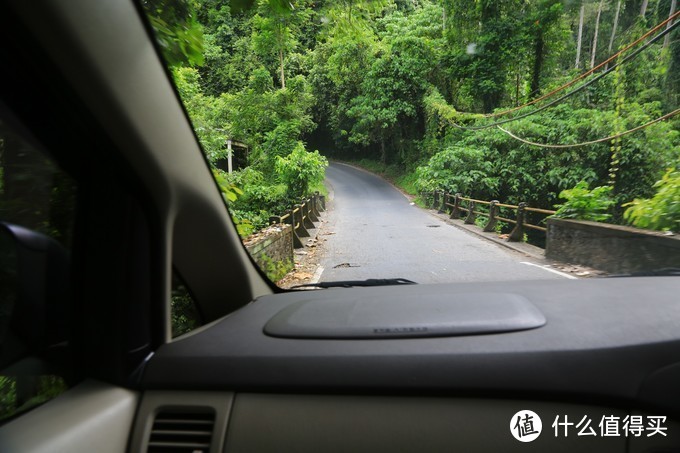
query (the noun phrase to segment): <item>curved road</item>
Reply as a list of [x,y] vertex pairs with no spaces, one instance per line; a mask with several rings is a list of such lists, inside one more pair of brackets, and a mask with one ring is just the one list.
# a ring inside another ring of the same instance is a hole
[[323,270],[320,281],[353,280],[372,278],[406,278],[419,283],[437,283],[463,281],[491,281],[565,278],[538,267],[527,264],[530,258],[480,238],[446,223],[434,215],[411,204],[404,195],[378,176],[344,164],[332,163],[327,170],[326,179],[330,190],[328,216],[322,234],[325,239],[325,254],[321,261]]

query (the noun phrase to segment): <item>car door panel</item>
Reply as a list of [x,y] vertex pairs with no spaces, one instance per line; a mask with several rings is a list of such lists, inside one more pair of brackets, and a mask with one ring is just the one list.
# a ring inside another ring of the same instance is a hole
[[103,452],[118,453],[126,450],[132,425],[139,399],[140,393],[96,381],[86,381],[40,407],[0,427],[0,452],[53,453],[57,452],[72,453]]

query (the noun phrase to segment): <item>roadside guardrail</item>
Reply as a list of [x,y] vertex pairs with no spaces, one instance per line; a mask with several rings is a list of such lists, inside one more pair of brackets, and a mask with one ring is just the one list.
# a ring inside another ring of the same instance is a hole
[[[537,218],[553,215],[557,211],[531,207],[525,202],[521,202],[517,205],[502,203],[497,200],[481,200],[468,197],[463,197],[460,193],[452,194],[442,190],[436,190],[432,192],[423,192],[423,199],[427,202],[431,196],[432,201],[431,208],[436,209],[441,213],[448,213],[451,219],[460,219],[464,217],[464,224],[474,224],[478,216],[486,217],[488,220],[482,229],[486,232],[495,231],[496,226],[499,221],[515,225],[507,241],[521,242],[527,229],[537,230],[546,233],[546,227],[529,222],[528,215]],[[503,213],[514,210],[514,219]],[[479,210],[483,205],[485,210]]]
[[300,203],[295,205],[284,214],[280,216],[270,216],[269,221],[270,225],[281,223],[291,225],[293,230],[293,244],[294,248],[302,248],[304,245],[301,238],[310,237],[309,230],[315,228],[314,222],[319,222],[320,212],[325,211],[325,196],[316,191],[312,196],[302,199]]

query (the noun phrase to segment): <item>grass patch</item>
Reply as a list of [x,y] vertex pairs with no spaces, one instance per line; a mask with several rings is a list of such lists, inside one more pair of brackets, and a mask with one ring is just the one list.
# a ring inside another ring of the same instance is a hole
[[288,273],[294,269],[294,264],[293,260],[274,261],[269,255],[264,254],[260,256],[259,261],[261,268],[272,282],[277,282],[285,277]]
[[310,192],[308,193],[312,194],[316,192],[317,191],[322,195],[326,197],[328,196],[328,190],[324,183],[320,182],[318,183],[310,186]]
[[417,177],[415,172],[409,172],[398,176],[394,178],[393,183],[408,193],[412,195],[418,195],[418,192],[416,186]]

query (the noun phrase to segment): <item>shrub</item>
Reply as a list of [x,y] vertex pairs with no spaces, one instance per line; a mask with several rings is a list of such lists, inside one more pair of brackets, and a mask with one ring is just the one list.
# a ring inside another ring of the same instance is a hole
[[325,176],[325,170],[328,165],[328,161],[325,157],[320,155],[318,151],[310,152],[306,151],[302,142],[298,142],[294,149],[288,156],[284,157],[277,156],[276,160],[275,169],[281,180],[286,184],[293,196],[298,197],[303,197],[308,193],[310,185],[315,185],[321,183]]
[[557,205],[558,209],[555,216],[561,218],[594,221],[605,221],[612,216],[606,212],[615,202],[611,198],[612,187],[608,186],[602,186],[589,190],[588,183],[584,181],[580,181],[573,189],[564,190],[558,195],[562,198],[567,200],[565,203]]
[[491,170],[491,164],[485,160],[485,153],[483,149],[471,147],[451,146],[434,155],[429,161],[427,165],[418,167],[416,171],[417,179],[415,184],[417,189],[428,192],[440,189],[445,189],[452,193],[460,193],[466,195],[473,195],[477,192],[493,192],[498,184],[498,179],[490,177]]
[[216,168],[212,168],[213,174],[222,194],[225,201],[230,202],[235,202],[239,196],[243,194],[242,190],[234,184],[229,181],[227,173],[222,170]]
[[673,231],[680,231],[680,170],[669,169],[660,180],[653,185],[657,190],[656,194],[651,198],[647,199],[637,199],[623,206],[629,206],[624,213],[624,218],[635,226],[641,228],[647,228],[656,230]]

